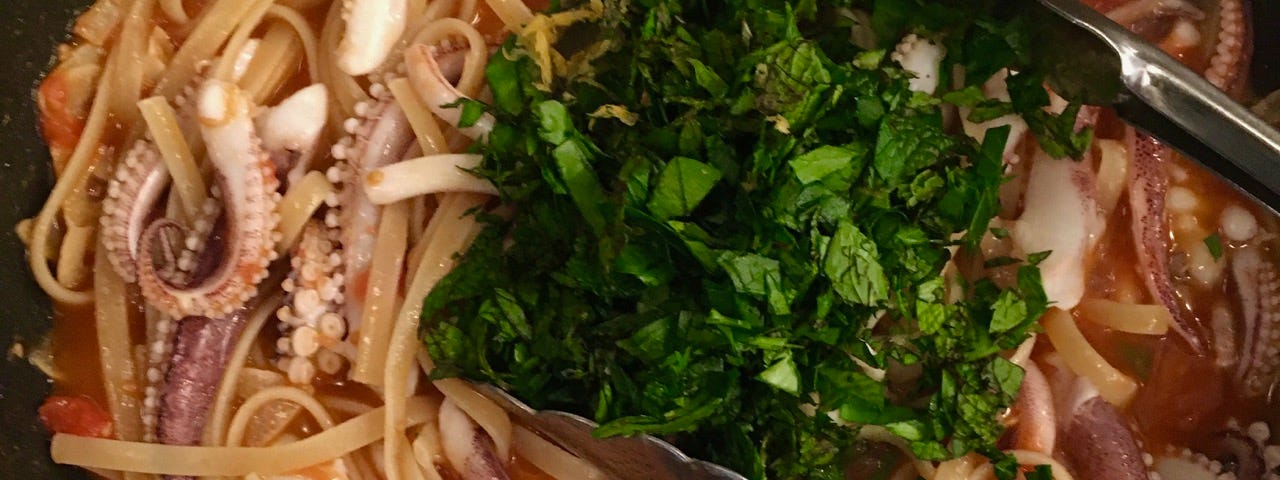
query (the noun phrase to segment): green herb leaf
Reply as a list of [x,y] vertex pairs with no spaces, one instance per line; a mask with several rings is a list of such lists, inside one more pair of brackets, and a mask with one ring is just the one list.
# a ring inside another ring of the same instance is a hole
[[778,359],[769,367],[759,374],[759,378],[766,383],[785,392],[795,395],[800,395],[800,384],[798,368],[789,352]]
[[690,214],[721,178],[721,172],[710,165],[687,157],[674,157],[662,170],[647,205],[649,210],[660,220]]
[[1218,234],[1216,232],[1206,237],[1205,237],[1203,241],[1209,252],[1215,261],[1220,260],[1223,254],[1223,245]]
[[888,281],[882,266],[878,263],[879,256],[876,244],[863,234],[852,221],[844,221],[839,226],[828,247],[826,257],[823,263],[823,273],[831,281],[833,289],[847,302],[863,305],[874,305],[888,298]]
[[[546,84],[530,38],[510,38],[485,67],[493,103],[459,102],[467,124],[486,112],[497,121],[487,140],[473,147],[485,157],[477,172],[502,191],[503,216],[473,211],[485,228],[423,302],[422,335],[436,365],[433,378],[461,376],[498,385],[537,408],[571,411],[598,421],[597,435],[661,434],[691,455],[728,466],[752,479],[842,480],[845,455],[859,442],[856,431],[835,420],[882,426],[906,439],[916,457],[937,461],[975,451],[990,457],[998,477],[1016,475],[1017,463],[996,446],[1005,429],[996,419],[1014,400],[1023,372],[1000,355],[1025,340],[1048,305],[1037,265],[1047,253],[987,261],[1017,275],[1013,282],[942,277],[954,249],[965,255],[982,240],[997,212],[1009,127],[991,128],[980,141],[942,124],[945,110],[968,107],[970,120],[1019,115],[1051,154],[1078,155],[1088,144],[1091,132],[1074,130],[1078,106],[1051,115],[1041,73],[1026,57],[1032,27],[1000,2],[896,0],[827,4],[810,0],[730,0],[714,6],[685,0],[651,0],[641,7],[618,0],[560,8],[579,20],[546,39],[563,56]],[[909,74],[887,55],[907,32],[926,36],[947,47],[941,70],[945,86],[963,74],[964,86],[936,97],[909,90]],[[845,8],[869,11],[875,38],[851,42]],[[979,86],[1005,68],[1019,73],[1008,78],[1010,102],[987,99]],[[906,389],[863,372],[909,364],[919,375]]]

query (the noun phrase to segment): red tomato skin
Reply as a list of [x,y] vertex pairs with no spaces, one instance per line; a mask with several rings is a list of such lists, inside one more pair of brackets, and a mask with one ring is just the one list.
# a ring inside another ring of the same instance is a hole
[[91,399],[83,396],[49,396],[38,410],[40,420],[49,430],[55,433],[63,433],[81,436],[104,438],[112,438],[113,430],[113,422],[108,412]]

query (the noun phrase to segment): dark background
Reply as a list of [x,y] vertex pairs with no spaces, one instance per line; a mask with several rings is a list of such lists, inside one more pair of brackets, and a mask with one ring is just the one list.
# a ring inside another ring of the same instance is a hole
[[[67,40],[68,25],[89,0],[9,0],[0,12],[0,345],[5,359],[0,366],[0,477],[39,479],[84,478],[83,474],[71,468],[52,465],[48,457],[48,435],[36,419],[35,410],[50,388],[47,380],[23,359],[8,355],[13,342],[22,342],[28,350],[40,340],[50,325],[49,300],[33,281],[26,265],[25,250],[13,229],[19,221],[35,215],[52,183],[48,154],[40,139],[36,126],[33,91],[39,79],[51,66],[55,44]],[[1269,92],[1280,89],[1280,24],[1280,2],[1273,0],[1253,0],[1255,50],[1252,76],[1254,92]]]
[[16,223],[36,213],[52,185],[48,154],[37,132],[33,92],[39,78],[51,66],[55,45],[68,38],[66,32],[72,17],[90,0],[8,0],[0,10],[0,348],[5,361],[0,366],[0,477],[38,479],[85,478],[76,469],[52,465],[48,455],[48,435],[36,419],[35,410],[50,387],[46,379],[23,359],[10,356],[9,349],[15,341],[21,342],[28,350],[42,338],[49,325],[49,301],[29,274],[24,249],[15,232]]

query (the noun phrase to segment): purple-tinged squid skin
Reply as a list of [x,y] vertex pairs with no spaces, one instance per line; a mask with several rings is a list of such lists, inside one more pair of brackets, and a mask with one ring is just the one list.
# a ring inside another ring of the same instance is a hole
[[1126,137],[1130,152],[1131,164],[1128,182],[1128,193],[1132,219],[1131,230],[1138,257],[1138,272],[1145,282],[1148,292],[1154,300],[1166,307],[1173,319],[1171,326],[1174,332],[1185,341],[1193,352],[1202,353],[1206,351],[1205,341],[1185,310],[1173,286],[1169,271],[1169,224],[1165,209],[1165,200],[1169,182],[1168,165],[1172,160],[1172,150],[1153,138],[1129,128]]
[[1093,396],[1076,407],[1065,423],[1059,437],[1066,463],[1076,478],[1099,480],[1149,480],[1149,475],[1139,447],[1125,420],[1117,409],[1099,396]]
[[510,478],[505,468],[503,460],[497,452],[494,442],[484,429],[480,428],[455,404],[447,398],[440,408],[439,425],[441,436],[447,439],[461,439],[470,438],[469,442],[457,441],[445,442],[444,452],[452,467],[462,480],[506,480]]
[[503,462],[497,457],[492,440],[482,429],[476,429],[476,433],[472,438],[472,448],[476,453],[469,456],[465,465],[459,468],[461,474],[465,480],[506,480],[510,478],[503,466]]
[[156,435],[160,443],[172,445],[198,445],[201,441],[208,415],[220,381],[227,367],[228,358],[246,322],[246,316],[242,310],[220,319],[199,316],[185,317],[178,322],[170,362],[158,403]]
[[1236,251],[1231,265],[1232,279],[1236,287],[1240,311],[1239,322],[1243,333],[1241,346],[1236,358],[1236,381],[1245,394],[1254,397],[1264,397],[1273,388],[1280,368],[1280,358],[1277,354],[1277,349],[1280,344],[1280,328],[1276,328],[1280,320],[1280,273],[1271,258],[1259,247],[1248,247]]

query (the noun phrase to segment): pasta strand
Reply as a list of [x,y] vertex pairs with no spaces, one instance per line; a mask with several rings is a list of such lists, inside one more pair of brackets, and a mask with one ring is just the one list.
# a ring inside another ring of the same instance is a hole
[[113,420],[117,439],[129,441],[138,441],[143,439],[143,429],[141,421],[141,411],[142,401],[139,394],[143,389],[135,367],[131,341],[132,317],[126,285],[106,259],[106,255],[96,255],[94,270],[95,317],[99,357],[109,410]]
[[[322,432],[292,443],[267,447],[215,447],[181,446],[135,442],[60,434],[54,434],[50,452],[55,462],[99,469],[173,475],[210,476],[239,476],[253,474],[278,474],[300,469],[340,457],[381,439],[387,412],[385,407],[380,407]],[[409,426],[421,424],[435,418],[436,412],[426,398],[415,396],[404,400],[404,423]]]
[[191,220],[198,218],[206,198],[207,187],[194,156],[182,133],[176,114],[164,97],[151,97],[139,102],[138,106],[150,132],[152,138],[164,161],[172,180],[172,186],[180,199],[186,219]]
[[358,334],[356,359],[353,366],[352,378],[363,383],[377,386],[383,384],[388,349],[394,324],[400,284],[403,274],[407,240],[408,202],[398,202],[383,209],[370,268],[368,292]]

